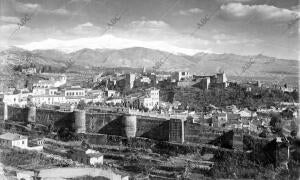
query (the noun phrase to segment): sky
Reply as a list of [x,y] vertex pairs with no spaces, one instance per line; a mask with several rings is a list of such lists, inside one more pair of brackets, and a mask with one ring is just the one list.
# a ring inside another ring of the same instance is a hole
[[68,52],[76,51],[83,48],[118,49],[134,47],[142,47],[160,50],[178,54],[193,55],[200,52],[211,53],[230,53],[244,55],[254,55],[261,54],[284,59],[299,59],[299,0],[294,0],[0,0],[0,50],[15,46],[30,50],[39,49],[57,49]]

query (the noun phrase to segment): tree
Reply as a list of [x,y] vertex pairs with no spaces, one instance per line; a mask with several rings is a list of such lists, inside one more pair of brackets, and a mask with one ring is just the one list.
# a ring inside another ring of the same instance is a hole
[[266,138],[268,133],[265,129],[259,134],[259,137]]
[[86,108],[86,103],[82,100],[80,100],[77,106],[77,109],[84,110],[85,106]]
[[52,67],[50,66],[48,66],[48,72],[52,73],[50,72],[52,72]]
[[273,133],[281,133],[282,131],[282,127],[283,125],[282,120],[279,114],[272,114],[271,117],[270,123],[271,129]]
[[91,101],[86,104],[90,106],[94,103],[92,101]]
[[295,137],[296,136],[298,131],[299,131],[298,127],[295,121],[291,121],[290,127],[291,125],[290,129],[291,127],[291,136]]

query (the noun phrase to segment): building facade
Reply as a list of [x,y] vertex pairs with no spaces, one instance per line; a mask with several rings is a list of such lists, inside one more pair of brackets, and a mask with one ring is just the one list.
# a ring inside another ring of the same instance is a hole
[[28,137],[14,133],[7,133],[0,135],[0,143],[2,146],[11,147],[16,147],[23,148],[21,149],[27,148],[28,144]]
[[145,95],[140,97],[139,99],[140,105],[141,106],[148,108],[150,110],[151,110],[156,107],[158,108],[159,106],[159,89],[153,88],[148,88],[150,89],[146,89],[146,93]]
[[191,79],[193,75],[189,72],[175,72],[175,78],[177,81],[188,80],[186,79]]

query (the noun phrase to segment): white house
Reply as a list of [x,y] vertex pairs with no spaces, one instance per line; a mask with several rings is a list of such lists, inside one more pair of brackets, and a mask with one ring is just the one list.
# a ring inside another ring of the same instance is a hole
[[27,148],[28,142],[28,137],[26,136],[21,135],[14,133],[6,133],[1,135],[0,136],[0,143],[2,146],[13,147],[18,147],[23,149]]
[[156,106],[158,106],[157,102],[153,101],[153,99],[151,97],[143,96],[139,99],[141,105],[142,105],[150,110],[151,110]]
[[18,94],[3,94],[3,102],[8,105],[10,105],[19,104],[20,102],[20,95]]
[[106,96],[109,97],[117,96],[118,94],[118,92],[114,90],[106,90],[105,93]]
[[193,75],[189,72],[175,72],[175,79],[178,81],[187,80],[185,79],[190,79]]
[[68,102],[67,101],[65,96],[61,95],[39,95],[37,96],[33,96],[31,99],[32,103],[38,106],[43,105],[41,104],[57,105],[64,103]]
[[123,99],[122,98],[114,97],[116,98],[111,98],[105,101],[107,104],[114,104],[114,105],[123,103]]
[[159,102],[159,92],[160,90],[153,87],[151,88],[146,89],[146,94],[150,96],[155,102]]
[[22,107],[26,105],[27,103],[27,99],[30,94],[31,93],[26,93],[24,94],[21,93],[17,94],[4,94],[3,96],[3,100],[2,100],[5,104],[10,105],[18,105]]
[[139,99],[140,105],[142,105],[150,110],[151,110],[155,107],[159,107],[159,89],[153,88],[154,87],[147,89],[146,88],[146,93],[145,95],[140,97]]
[[73,87],[67,88],[65,90],[65,96],[85,96],[86,92],[85,94],[85,89],[80,87],[81,86],[71,86]]
[[84,164],[91,165],[95,166],[95,165],[99,164],[103,164],[103,156],[100,152],[90,149],[86,150],[78,149],[74,149],[72,150],[71,150],[69,154],[70,154],[72,160],[74,160]]
[[255,112],[253,112],[249,110],[246,108],[245,109],[238,112],[238,115],[239,113],[241,117],[248,118],[253,117],[257,117],[257,113]]
[[46,95],[46,88],[36,87],[35,86],[32,90],[33,95]]

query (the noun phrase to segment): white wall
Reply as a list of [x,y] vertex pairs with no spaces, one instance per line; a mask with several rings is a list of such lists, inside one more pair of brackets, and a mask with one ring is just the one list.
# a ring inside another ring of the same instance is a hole
[[89,164],[92,165],[103,164],[103,156],[98,156],[100,157],[91,157],[90,160]]
[[14,147],[27,148],[28,144],[28,139],[22,139],[18,140],[13,140],[12,143],[12,147]]

